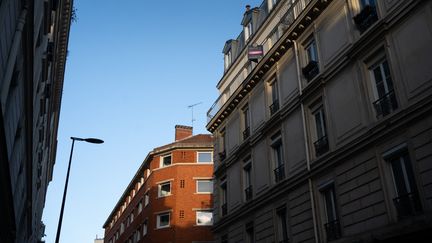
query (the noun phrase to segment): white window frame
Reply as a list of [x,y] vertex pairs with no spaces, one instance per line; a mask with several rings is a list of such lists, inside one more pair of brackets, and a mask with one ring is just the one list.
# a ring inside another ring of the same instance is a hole
[[148,219],[146,218],[143,223],[143,236],[147,235],[148,231]]
[[[168,182],[163,182],[158,184],[158,196],[159,198],[164,197],[166,197],[172,195],[172,185],[171,181],[166,181]],[[162,187],[168,184],[169,186],[169,192],[167,194],[163,195],[162,192]]]
[[[197,163],[202,164],[212,164],[213,162],[213,152],[211,151],[198,151],[197,154]],[[200,154],[204,154],[205,153],[209,153],[210,155],[210,157],[211,161],[209,162],[200,162],[199,160],[199,156]]]
[[[171,154],[167,154],[160,157],[160,168],[162,168],[170,166],[173,164],[172,159],[172,154],[170,153]],[[170,157],[170,164],[168,165],[164,165],[164,158],[167,158],[165,157]]]
[[[170,227],[170,212],[166,212],[164,213],[159,213],[157,216],[157,229],[168,228]],[[168,224],[166,225],[161,225],[161,217],[165,216],[168,215]]]
[[245,37],[245,41],[248,41],[253,34],[253,26],[252,21],[253,20],[249,21],[247,25],[244,28]]
[[[200,180],[196,180],[196,193],[199,194],[212,194],[213,192],[213,180],[209,179],[198,179]],[[202,182],[210,182],[211,186],[210,189],[211,187],[211,192],[200,192],[199,189],[199,183]]]
[[[197,211],[196,212],[196,225],[201,226],[212,226],[213,224],[213,213],[211,211],[207,210],[199,210]],[[211,216],[211,219],[209,223],[200,223],[198,222],[199,216],[200,213],[205,214],[203,213],[208,214],[212,215]]]
[[149,192],[146,192],[144,196],[144,206],[145,208],[148,204],[149,205],[150,200],[148,199],[150,199],[149,194]]

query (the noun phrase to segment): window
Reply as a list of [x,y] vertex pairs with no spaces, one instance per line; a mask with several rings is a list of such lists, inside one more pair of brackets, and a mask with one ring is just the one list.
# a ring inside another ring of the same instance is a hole
[[212,152],[198,152],[197,155],[198,159],[198,163],[212,163],[213,161],[213,156]]
[[392,174],[394,188],[395,194],[394,192],[395,198],[393,198],[393,202],[397,212],[398,218],[402,218],[410,216],[422,211],[420,200],[416,184],[413,170],[410,159],[409,154],[405,147],[385,157],[386,161],[390,163]]
[[213,225],[213,215],[211,211],[197,211],[196,214],[196,224],[199,225]]
[[120,228],[120,234],[122,234],[124,232],[125,228],[124,222],[122,222]]
[[253,222],[248,222],[250,223],[247,223],[245,227],[246,229],[246,243],[255,243],[254,236],[254,227]]
[[270,99],[271,104],[269,108],[270,108],[270,115],[272,115],[278,111],[279,110],[278,85],[276,78],[273,78],[269,85],[270,87],[270,93],[271,101]]
[[308,81],[312,80],[315,76],[317,76],[319,72],[318,59],[318,55],[317,46],[314,38],[312,36],[309,41],[308,40],[304,46],[305,54],[305,61],[306,65],[302,70],[302,72],[304,76]]
[[315,154],[317,157],[320,156],[329,150],[329,146],[326,127],[326,118],[324,108],[322,103],[321,100],[311,107],[313,128],[312,131],[312,135],[314,143]]
[[220,201],[221,203],[221,215],[224,216],[227,214],[227,197],[228,193],[227,192],[227,182],[224,177],[220,185],[221,193],[220,195],[221,199]]
[[276,213],[277,217],[277,234],[278,238],[277,238],[279,243],[288,243],[289,241],[288,235],[287,220],[287,212],[286,207],[282,207],[282,208],[277,209]]
[[225,55],[225,70],[227,70],[231,64],[232,60],[232,50],[230,49]]
[[159,184],[159,191],[158,195],[159,197],[163,197],[171,195],[171,182],[167,182]]
[[157,227],[158,229],[162,228],[166,228],[170,226],[170,213],[162,213],[157,215]]
[[141,200],[138,205],[138,213],[141,213],[142,212],[143,204],[142,200]]
[[226,138],[225,129],[222,129],[220,133],[219,146],[219,157],[221,161],[225,159],[226,157]]
[[149,192],[146,192],[144,196],[144,206],[147,206],[149,203]]
[[169,155],[161,156],[160,168],[161,167],[165,167],[171,165],[172,161],[171,162],[172,158],[171,154]]
[[373,81],[373,92],[375,99],[373,103],[376,112],[376,116],[378,117],[387,115],[398,108],[398,103],[397,103],[392,80],[388,63],[386,59],[385,59],[378,62],[374,65],[369,68],[370,73]]
[[197,193],[205,193],[205,194],[209,193],[213,193],[213,184],[212,180],[197,180]]
[[276,184],[285,178],[285,170],[283,158],[284,157],[283,152],[282,140],[280,132],[279,132],[270,139],[272,139],[271,144],[273,155],[274,171],[275,179]]
[[143,225],[143,236],[147,235],[148,229],[148,219],[145,219]]
[[252,21],[250,21],[245,27],[244,34],[245,32],[245,40],[247,41],[253,34],[253,28]]
[[247,103],[242,109],[243,124],[244,128],[243,133],[243,138],[244,140],[248,138],[250,135],[250,130],[249,107]]
[[326,234],[327,239],[328,241],[335,240],[341,237],[340,224],[338,217],[336,205],[336,200],[335,193],[334,184],[331,184],[327,186],[320,190],[322,195],[324,208],[324,214],[325,222],[324,226]]
[[361,9],[360,13],[356,15],[353,19],[359,31],[362,33],[367,30],[370,26],[378,20],[378,17],[377,13],[375,0],[360,0],[359,4]]
[[243,170],[243,177],[244,189],[244,193],[245,201],[248,201],[252,199],[253,192],[252,189],[252,184],[251,173],[252,168],[251,164],[251,159],[249,156],[249,158],[245,160]]

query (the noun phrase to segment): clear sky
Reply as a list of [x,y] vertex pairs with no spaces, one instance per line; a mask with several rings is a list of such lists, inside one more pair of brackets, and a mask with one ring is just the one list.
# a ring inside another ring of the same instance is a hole
[[81,142],[75,144],[74,153],[60,241],[64,243],[92,243],[97,235],[102,237],[104,232],[102,226],[146,155],[154,148],[174,141],[174,125],[191,125],[191,111],[187,106],[201,102],[194,110],[194,134],[206,133],[206,113],[218,96],[216,85],[223,73],[223,56],[221,52],[226,40],[237,37],[242,29],[240,24],[246,5],[259,6],[263,0],[187,0],[155,1],[133,0],[74,0],[77,11],[77,22],[72,23],[59,129],[57,155],[53,178],[48,188],[43,220],[46,225],[46,243],[54,243],[71,144],[70,137],[96,137],[105,140],[104,144],[98,145]]

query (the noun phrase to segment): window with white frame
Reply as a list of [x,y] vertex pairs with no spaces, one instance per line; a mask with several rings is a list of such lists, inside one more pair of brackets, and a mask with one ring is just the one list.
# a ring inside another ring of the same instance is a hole
[[158,195],[159,197],[163,197],[171,195],[171,182],[165,182],[158,185],[158,187],[159,191],[158,189]]
[[232,50],[230,49],[225,55],[225,70],[228,69],[232,62]]
[[138,213],[141,213],[143,208],[143,202],[141,199],[138,205],[138,211],[137,209]]
[[304,58],[305,60],[304,65],[305,65],[302,69],[303,76],[304,76],[307,81],[310,81],[319,74],[318,55],[317,45],[315,40],[313,36],[311,36],[307,42],[303,45],[304,47]]
[[243,179],[244,191],[244,195],[245,201],[248,201],[252,199],[253,192],[252,189],[252,168],[251,157],[248,157],[248,158],[244,160],[243,173]]
[[398,108],[398,104],[397,102],[392,79],[389,66],[387,59],[384,58],[369,67],[370,75],[373,83],[372,88],[374,96],[374,100],[373,105],[375,109],[376,115],[378,117],[387,115]]
[[213,193],[213,181],[211,180],[197,180],[196,184],[197,186],[197,193],[201,193],[206,194]]
[[200,163],[212,163],[213,161],[213,153],[209,151],[205,151],[201,152],[197,152],[197,162]]
[[168,212],[166,213],[161,213],[157,215],[157,229],[166,228],[170,226],[170,213]]
[[148,231],[148,219],[145,219],[143,225],[143,230],[142,228],[143,232],[143,236],[147,235]]
[[326,123],[326,119],[324,107],[322,102],[320,98],[317,102],[310,107],[312,118],[312,127],[311,132],[316,157],[320,156],[325,153],[329,150],[329,145],[327,133]]
[[207,226],[209,225],[213,225],[213,213],[210,211],[196,211],[196,225],[203,225]]
[[324,208],[323,207],[324,213],[324,226],[326,234],[327,241],[335,240],[341,238],[341,232],[339,219],[337,210],[336,201],[336,197],[334,185],[332,182],[331,184],[327,185],[320,189],[321,194]]
[[147,206],[149,203],[149,192],[146,192],[144,196],[144,206]]
[[247,139],[250,135],[250,124],[249,105],[247,104],[245,105],[244,105],[242,109],[243,127],[243,139]]
[[306,56],[306,63],[312,62],[313,61],[318,62],[318,56],[316,43],[314,38],[313,38],[306,44],[305,48]]
[[269,83],[270,102],[271,104],[269,108],[270,108],[270,115],[272,115],[278,111],[279,109],[279,100],[278,87],[278,83],[276,77],[274,77]]
[[251,20],[245,27],[244,30],[245,38],[246,42],[253,34],[253,25]]
[[172,164],[172,157],[170,153],[169,155],[161,156],[160,167],[164,167],[168,166]]
[[285,178],[285,174],[284,157],[282,141],[281,133],[279,132],[277,133],[271,137],[271,142],[272,154],[274,170],[275,182],[279,182]]
[[408,151],[405,145],[398,148],[384,156],[384,158],[390,165],[392,174],[394,193],[393,203],[397,211],[397,215],[399,219],[414,215],[422,211],[421,203],[416,183],[414,172]]

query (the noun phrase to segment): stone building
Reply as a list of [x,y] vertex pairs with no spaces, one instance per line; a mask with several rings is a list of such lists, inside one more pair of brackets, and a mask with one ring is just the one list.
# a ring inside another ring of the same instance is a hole
[[106,243],[122,242],[129,243],[143,242],[162,243],[172,242],[179,243],[204,242],[212,242],[213,236],[211,232],[213,203],[212,201],[213,185],[212,177],[213,173],[213,145],[212,136],[201,134],[192,136],[192,127],[176,125],[175,142],[156,148],[148,154],[104,224],[105,234],[104,238]]
[[48,183],[51,181],[57,146],[57,134],[66,58],[73,0],[0,0],[0,7],[0,184],[0,241],[9,243],[18,242],[39,242],[44,234],[44,225],[41,220],[44,206]]
[[215,163],[214,222],[213,231],[218,242],[429,242],[432,235],[432,57],[432,1],[406,0],[264,0],[261,6],[253,8],[248,6],[241,22],[243,29],[238,38],[227,41],[223,49],[225,57],[224,73],[217,85],[220,95],[209,111],[207,128],[215,137]]

